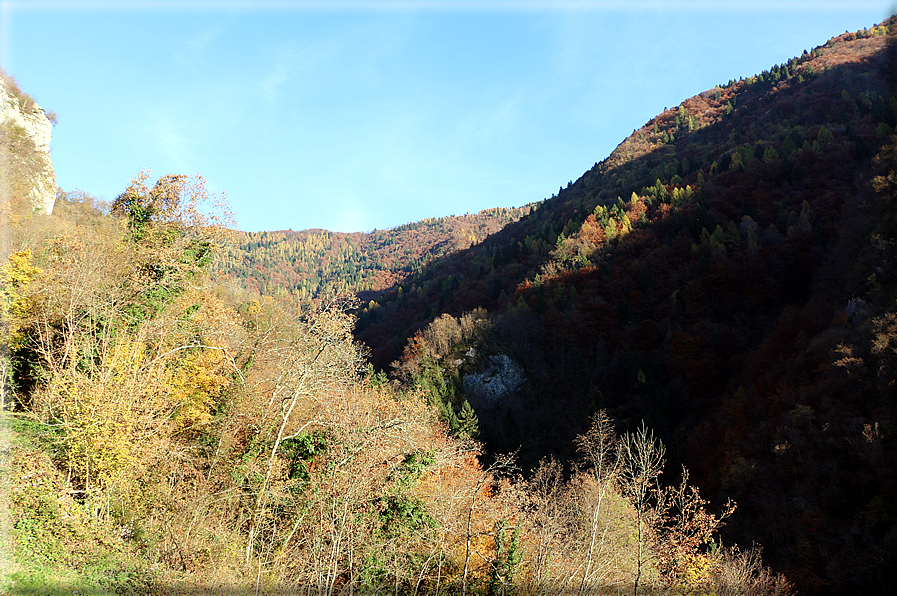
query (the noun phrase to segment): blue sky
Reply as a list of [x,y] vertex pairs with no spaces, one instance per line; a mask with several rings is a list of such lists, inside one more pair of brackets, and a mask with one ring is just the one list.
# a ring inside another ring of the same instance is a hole
[[336,231],[368,231],[432,217],[528,203],[546,198],[608,155],[629,134],[659,112],[717,84],[756,74],[841,34],[878,23],[897,10],[894,3],[877,0],[505,1],[156,1],[0,1],[0,64],[44,107],[59,115],[51,147],[59,187],[82,190],[111,201],[143,167],[157,176],[170,173],[201,174],[212,191],[225,191],[241,230],[325,228]]

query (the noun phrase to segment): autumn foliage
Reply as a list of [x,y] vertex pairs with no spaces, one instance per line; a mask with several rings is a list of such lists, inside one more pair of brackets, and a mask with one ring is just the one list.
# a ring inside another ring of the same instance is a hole
[[[365,350],[353,337],[352,299],[338,297],[308,305],[238,293],[213,284],[207,271],[223,237],[216,220],[200,214],[207,198],[201,186],[170,175],[152,184],[143,172],[104,216],[87,200],[64,205],[50,219],[24,219],[17,231],[31,248],[12,254],[4,268],[4,317],[10,415],[49,448],[36,460],[17,447],[12,486],[20,544],[50,535],[47,549],[20,552],[21,565],[47,564],[47,552],[63,552],[63,560],[80,560],[65,535],[107,536],[91,545],[130,569],[121,581],[149,592],[208,590],[391,593],[612,593],[631,589],[712,589],[732,563],[716,541],[720,522],[692,486],[668,493],[657,482],[633,502],[612,420],[601,413],[579,443],[584,459],[570,470],[549,459],[528,480],[520,476],[513,454],[484,456],[481,445],[454,429],[422,388],[396,389],[365,370]],[[421,336],[421,348],[447,357],[457,342],[481,337],[485,315],[474,313],[458,321],[447,316]],[[775,593],[756,560],[747,571],[744,586],[759,593]],[[55,495],[62,508],[39,509],[44,494]],[[53,481],[40,490],[27,482],[36,472]],[[78,531],[63,530],[73,515],[79,520]]]

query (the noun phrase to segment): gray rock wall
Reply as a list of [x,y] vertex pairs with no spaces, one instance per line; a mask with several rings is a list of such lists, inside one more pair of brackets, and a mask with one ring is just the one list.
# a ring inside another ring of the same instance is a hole
[[523,369],[507,355],[499,354],[488,358],[483,364],[480,372],[472,373],[463,376],[464,391],[471,399],[473,405],[483,407],[494,407],[509,399],[526,379]]

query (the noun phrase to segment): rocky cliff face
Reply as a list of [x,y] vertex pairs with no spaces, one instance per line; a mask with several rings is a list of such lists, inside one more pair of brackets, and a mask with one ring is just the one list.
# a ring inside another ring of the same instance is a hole
[[526,379],[523,369],[507,355],[501,354],[487,358],[483,364],[480,372],[463,375],[464,392],[471,400],[472,405],[479,407],[494,408],[506,401],[520,386]]
[[53,124],[45,111],[30,96],[19,89],[14,79],[0,71],[0,176],[3,182],[0,186],[3,202],[9,201],[15,209],[28,208],[48,214],[52,212],[55,203],[56,191],[55,175],[50,155],[50,143]]

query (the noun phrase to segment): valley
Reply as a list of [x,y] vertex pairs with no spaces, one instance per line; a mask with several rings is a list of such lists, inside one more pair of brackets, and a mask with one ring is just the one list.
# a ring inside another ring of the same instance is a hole
[[3,594],[82,593],[825,594],[893,591],[897,532],[889,505],[897,495],[897,248],[897,19],[838,36],[782,64],[698,93],[644,123],[603,160],[543,201],[350,234],[322,230],[234,232],[227,206],[196,177],[139,173],[109,206],[82,192],[59,192],[51,214],[27,208],[31,148],[15,126],[4,124],[3,164],[18,176],[3,192],[7,226],[2,304],[7,487],[14,568],[0,583]]

